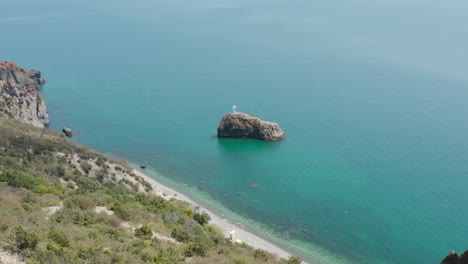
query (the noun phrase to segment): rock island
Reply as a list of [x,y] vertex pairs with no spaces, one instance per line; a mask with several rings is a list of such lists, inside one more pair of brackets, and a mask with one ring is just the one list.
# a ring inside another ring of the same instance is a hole
[[286,135],[279,125],[275,123],[262,120],[261,119],[250,114],[239,112],[232,112],[223,116],[217,130],[217,134],[219,138],[249,138],[262,140],[267,141],[278,141],[284,139]]

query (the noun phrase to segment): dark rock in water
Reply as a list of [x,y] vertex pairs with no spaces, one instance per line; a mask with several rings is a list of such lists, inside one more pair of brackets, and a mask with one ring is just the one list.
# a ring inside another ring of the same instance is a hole
[[147,165],[145,164],[141,164],[140,167],[142,169],[146,169],[147,167]]
[[461,255],[454,251],[451,251],[444,259],[441,263],[442,264],[468,264],[468,251],[466,251]]
[[65,127],[62,129],[62,131],[67,137],[71,137],[73,136],[73,132],[72,129]]
[[247,138],[258,139],[266,141],[278,141],[284,139],[286,135],[279,125],[276,123],[264,121],[252,115],[244,113],[238,112],[234,112],[224,115],[218,127],[217,131],[218,137],[223,138]]
[[0,61],[0,114],[6,114],[7,117],[11,117],[31,125],[42,128],[49,126],[49,117],[46,110],[45,100],[40,90],[40,85],[46,82],[41,77],[41,72],[33,70],[26,70],[16,65],[14,62]]

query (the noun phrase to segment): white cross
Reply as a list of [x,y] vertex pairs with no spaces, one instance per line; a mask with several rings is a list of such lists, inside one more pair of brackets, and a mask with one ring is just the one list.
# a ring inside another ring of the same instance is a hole
[[236,111],[237,106],[235,105],[232,106],[232,107],[234,114]]

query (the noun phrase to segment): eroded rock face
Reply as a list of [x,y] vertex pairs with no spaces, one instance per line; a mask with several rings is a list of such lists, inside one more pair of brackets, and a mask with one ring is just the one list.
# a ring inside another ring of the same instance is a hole
[[244,113],[238,112],[233,113],[229,113],[224,116],[223,117],[218,127],[218,137],[225,138],[247,138],[258,139],[268,141],[278,141],[284,139],[286,135],[279,125],[276,123],[264,121],[252,115]]
[[460,255],[454,251],[452,251],[447,255],[441,263],[442,264],[468,264],[468,251],[466,251],[461,255]]
[[47,113],[44,98],[40,91],[40,85],[46,82],[41,77],[41,72],[32,70],[27,71],[12,62],[0,61],[0,113],[4,113],[6,116],[14,118],[26,123],[42,128],[49,125],[49,117]]

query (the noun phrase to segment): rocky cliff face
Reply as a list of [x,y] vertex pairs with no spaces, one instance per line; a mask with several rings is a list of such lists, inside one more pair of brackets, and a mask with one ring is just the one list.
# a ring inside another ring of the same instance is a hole
[[24,69],[11,62],[0,61],[0,114],[2,113],[9,117],[14,118],[26,123],[42,128],[48,126],[49,122],[49,117],[47,113],[44,98],[40,91],[40,85],[46,82],[41,77],[41,72],[32,70],[27,71]]
[[440,263],[443,264],[468,264],[468,251],[466,251],[461,255],[460,255],[454,251],[451,251],[448,256],[446,256],[444,260]]
[[218,137],[243,138],[250,138],[263,140],[268,141],[276,141],[284,139],[286,135],[279,125],[276,123],[264,121],[254,116],[244,113],[237,112],[233,113],[229,113],[224,116],[223,117],[218,127]]

